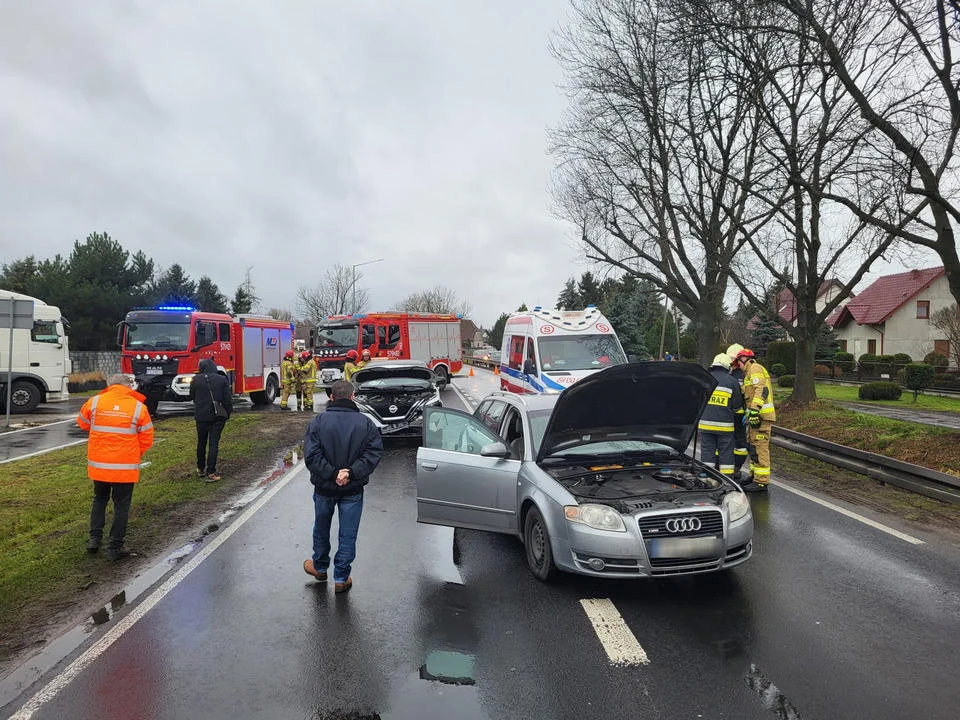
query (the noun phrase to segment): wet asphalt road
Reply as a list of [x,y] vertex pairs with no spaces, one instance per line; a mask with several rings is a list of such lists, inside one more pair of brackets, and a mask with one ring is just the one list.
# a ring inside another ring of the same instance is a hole
[[[309,483],[301,473],[114,644],[32,717],[39,718],[339,718],[338,712],[378,713],[382,718],[665,718],[944,719],[958,717],[960,686],[953,680],[960,655],[960,548],[930,537],[926,545],[911,545],[775,486],[767,497],[752,498],[757,522],[756,554],[748,564],[723,575],[633,583],[565,577],[553,587],[540,584],[526,570],[520,542],[507,537],[457,530],[454,553],[451,531],[415,524],[414,447],[395,447],[387,454],[367,493],[352,592],[340,597],[302,573],[301,562],[309,556],[312,509]],[[578,600],[609,597],[649,656],[650,665],[612,668]],[[419,668],[438,649],[470,656],[474,685],[455,686],[422,680]]]

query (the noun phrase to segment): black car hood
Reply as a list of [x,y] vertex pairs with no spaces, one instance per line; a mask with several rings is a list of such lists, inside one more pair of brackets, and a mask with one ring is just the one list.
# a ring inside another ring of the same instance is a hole
[[417,366],[393,366],[386,365],[363,368],[355,373],[352,378],[354,383],[361,385],[367,382],[388,378],[408,378],[431,382],[434,380],[434,374],[429,368]]
[[547,425],[538,455],[538,461],[562,450],[593,442],[629,440],[659,443],[684,453],[695,433],[699,419],[717,382],[710,373],[694,363],[672,362],[652,362],[618,365],[586,377],[562,392],[558,398]]

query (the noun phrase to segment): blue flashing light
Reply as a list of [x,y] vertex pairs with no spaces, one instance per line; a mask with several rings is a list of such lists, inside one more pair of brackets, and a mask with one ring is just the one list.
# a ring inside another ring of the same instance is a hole
[[363,319],[367,317],[367,314],[363,313],[365,314],[354,314],[352,317],[356,319]]
[[159,306],[155,309],[162,311],[185,311],[192,312],[196,310],[196,308],[189,306],[165,305],[163,306]]
[[459,319],[461,319],[463,318],[463,314],[461,313],[457,313],[456,317]]
[[540,305],[536,306],[533,309],[534,312],[538,312],[542,310],[542,306],[538,306]]
[[594,309],[597,307],[593,304],[589,304],[588,306],[587,304],[587,309]]

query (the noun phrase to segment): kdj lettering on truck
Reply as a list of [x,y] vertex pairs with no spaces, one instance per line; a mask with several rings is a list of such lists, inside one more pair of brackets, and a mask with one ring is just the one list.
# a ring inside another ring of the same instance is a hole
[[460,372],[463,365],[460,319],[456,315],[409,313],[367,313],[363,314],[327,316],[310,335],[310,343],[317,363],[319,386],[327,389],[334,381],[342,378],[347,353],[352,349],[360,353],[365,349],[370,350],[372,358],[408,359],[424,361],[437,377],[441,388],[448,384],[450,377]]
[[118,328],[117,342],[121,349],[121,366],[124,373],[135,377],[139,388],[147,397],[149,410],[154,413],[160,400],[180,402],[188,401],[190,385],[202,359],[212,358],[220,371],[230,379],[235,394],[248,394],[254,404],[272,404],[279,394],[282,356],[286,350],[293,348],[294,325],[265,316],[244,314],[236,316],[200,311],[188,306],[162,306],[151,309],[140,309],[129,312]]
[[581,311],[545,310],[538,305],[533,310],[511,314],[505,324],[500,364],[501,389],[517,393],[559,393],[582,378],[611,366],[626,363],[627,358],[610,322],[592,305]]
[[[10,375],[11,413],[30,413],[41,403],[57,402],[69,399],[68,380],[71,370],[68,340],[65,330],[67,323],[62,317],[59,308],[27,295],[0,289],[0,299],[33,301],[33,316],[30,329],[16,329],[0,328],[0,408],[5,412],[8,371],[12,371]],[[12,341],[12,354],[8,355]]]

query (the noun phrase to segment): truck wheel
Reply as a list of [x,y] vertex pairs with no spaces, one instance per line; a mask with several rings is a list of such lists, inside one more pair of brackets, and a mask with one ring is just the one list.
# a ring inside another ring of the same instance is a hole
[[279,394],[279,386],[276,376],[270,375],[267,379],[264,394],[265,405],[273,405]]
[[446,388],[449,383],[449,374],[444,366],[435,366],[434,371],[440,381],[439,386],[441,391]]
[[[13,382],[11,390],[11,412],[20,414],[32,412],[37,408],[42,399],[40,389],[31,382],[23,380],[17,380]],[[3,401],[7,399],[4,396]]]
[[150,397],[148,396],[146,400],[145,406],[149,415],[150,415],[151,419],[156,419],[158,413],[159,399],[155,397]]

